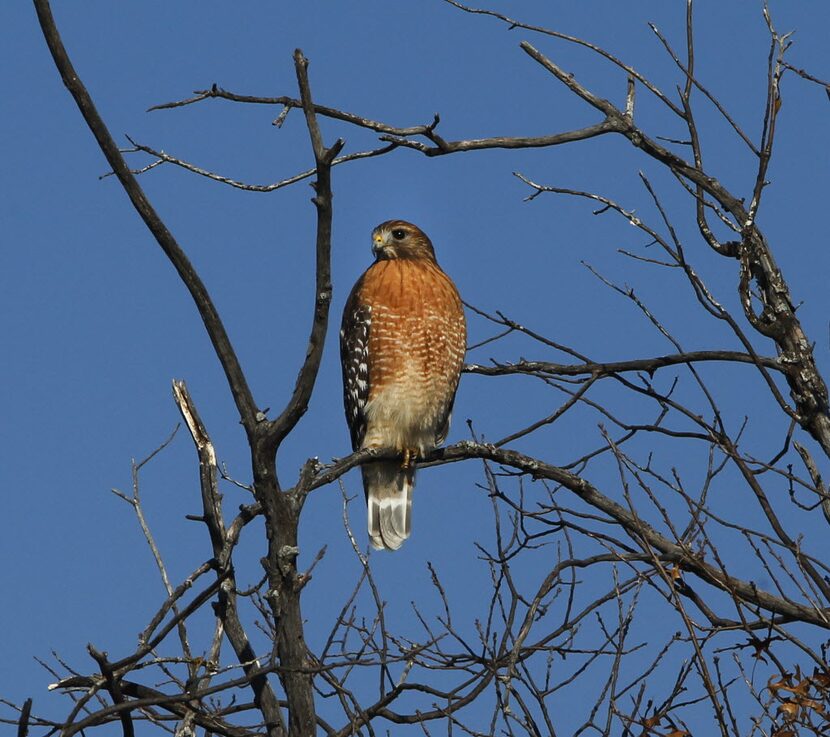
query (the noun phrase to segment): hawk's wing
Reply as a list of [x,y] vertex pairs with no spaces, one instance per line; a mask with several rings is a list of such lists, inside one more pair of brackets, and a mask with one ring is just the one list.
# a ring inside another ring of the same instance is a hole
[[460,372],[463,365],[463,358],[466,351],[466,329],[463,312],[460,312],[458,318],[454,321],[449,321],[449,336],[458,336],[458,343],[457,364],[445,373],[448,384],[446,402],[439,410],[436,426],[435,446],[439,446],[444,443],[450,429],[451,417],[460,376]]
[[357,296],[362,279],[355,286],[345,306],[340,334],[341,367],[343,376],[344,402],[346,416],[350,431],[353,450],[359,449],[363,441],[366,430],[366,418],[365,409],[369,394],[369,374],[368,370],[369,338],[371,323],[371,306],[359,303]]
[[453,390],[450,400],[447,404],[446,408],[437,426],[438,428],[438,433],[436,434],[435,443],[436,447],[442,445],[446,439],[450,428],[451,416],[455,398],[455,391]]

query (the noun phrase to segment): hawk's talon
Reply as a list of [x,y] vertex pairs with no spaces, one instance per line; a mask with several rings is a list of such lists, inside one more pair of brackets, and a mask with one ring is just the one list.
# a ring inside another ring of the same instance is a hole
[[408,470],[414,467],[416,461],[418,456],[418,448],[405,448],[403,451],[403,459],[401,465],[401,470]]

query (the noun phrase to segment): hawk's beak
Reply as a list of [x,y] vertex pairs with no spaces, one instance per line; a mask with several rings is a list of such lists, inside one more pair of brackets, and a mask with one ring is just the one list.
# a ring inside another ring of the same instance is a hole
[[373,234],[372,239],[372,249],[373,253],[376,257],[380,255],[383,250],[384,246],[384,240],[382,234]]

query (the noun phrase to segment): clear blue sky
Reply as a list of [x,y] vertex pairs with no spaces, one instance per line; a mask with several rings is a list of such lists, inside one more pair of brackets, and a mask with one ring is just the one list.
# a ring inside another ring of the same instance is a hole
[[[19,701],[33,695],[36,709],[57,716],[67,704],[44,689],[52,679],[31,657],[49,658],[51,648],[82,670],[91,669],[86,642],[123,656],[164,595],[131,509],[108,490],[130,488],[130,458],[142,458],[159,445],[179,421],[169,388],[172,378],[185,378],[230,474],[245,482],[249,474],[244,438],[219,367],[188,295],[114,179],[99,180],[107,165],[53,67],[30,4],[19,0],[0,7],[0,60],[5,69],[0,180],[0,333],[4,350],[0,368],[0,558],[0,696]],[[316,101],[400,126],[428,122],[437,111],[445,139],[552,133],[597,122],[597,112],[570,95],[517,47],[527,39],[601,95],[623,104],[625,77],[576,48],[429,0],[416,4],[380,2],[174,3],[57,2],[54,9],[67,49],[111,130],[236,179],[265,185],[305,169],[313,162],[301,114],[292,113],[280,131],[270,125],[279,110],[211,101],[180,110],[144,113],[150,105],[186,97],[214,82],[237,93],[297,95],[291,51],[303,48]],[[433,159],[406,150],[335,169],[332,327],[311,408],[280,456],[280,473],[288,485],[305,458],[345,456],[350,448],[342,412],[336,329],[344,298],[371,258],[369,232],[390,217],[412,220],[433,238],[439,258],[467,301],[486,310],[497,310],[595,358],[613,360],[672,350],[621,298],[604,287],[579,263],[584,259],[618,282],[632,284],[690,348],[736,346],[695,311],[688,290],[615,252],[644,241],[618,218],[592,218],[590,205],[549,196],[523,203],[529,191],[511,172],[548,184],[600,191],[657,223],[637,177],[638,168],[653,178],[689,244],[691,257],[726,303],[735,305],[736,266],[711,257],[693,234],[688,199],[672,180],[617,136],[545,150],[480,152]],[[260,405],[279,411],[288,397],[305,349],[312,300],[314,211],[306,182],[268,195],[240,192],[171,167],[147,172],[140,181],[209,286]],[[779,136],[761,220],[787,278],[822,367],[828,365],[828,125],[830,106],[822,89],[790,75],[786,78]],[[459,612],[471,622],[487,575],[470,542],[490,525],[490,503],[480,489],[481,467],[472,463],[424,471],[419,479],[412,539],[395,555],[373,556],[392,618],[430,591],[426,559],[451,583]],[[654,21],[680,50],[683,43],[683,3],[537,2],[490,4],[524,20],[592,40],[624,58],[671,93],[682,78],[644,22]],[[698,3],[698,75],[756,141],[760,131],[768,40],[758,2]],[[199,509],[195,455],[185,431],[144,471],[141,488],[148,517],[175,581],[208,557],[205,531],[182,517]],[[341,524],[342,497],[335,486],[313,493],[301,530],[301,565],[329,545],[304,601],[312,644],[325,633],[328,619],[313,616],[347,594],[358,572]],[[459,392],[451,441],[467,437],[466,419],[491,440],[518,429],[561,401],[540,385],[465,376]],[[778,29],[796,31],[791,63],[830,78],[830,5],[813,1],[771,5]],[[752,159],[725,125],[700,105],[710,171],[740,195],[751,193]],[[556,427],[521,447],[562,463],[596,440],[595,419],[582,425]],[[526,343],[508,341],[471,353],[470,361],[561,358]],[[640,90],[637,114],[652,134],[681,138],[684,132]],[[324,120],[326,142],[343,135],[347,152],[373,147],[374,135]],[[357,473],[345,477],[357,539],[365,545],[364,508]],[[258,580],[259,528],[246,537],[241,585]],[[729,375],[723,400],[736,417],[747,412],[741,383]],[[493,328],[470,317],[470,343],[486,338]],[[229,511],[248,498],[230,486],[225,491]]]

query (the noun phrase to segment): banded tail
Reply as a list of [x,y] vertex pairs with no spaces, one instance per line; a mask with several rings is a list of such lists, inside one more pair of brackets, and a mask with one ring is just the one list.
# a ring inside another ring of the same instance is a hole
[[369,463],[362,466],[363,481],[367,500],[368,520],[368,532],[372,546],[376,549],[397,550],[410,535],[411,529],[411,510],[415,471],[414,467],[402,470],[400,460]]

